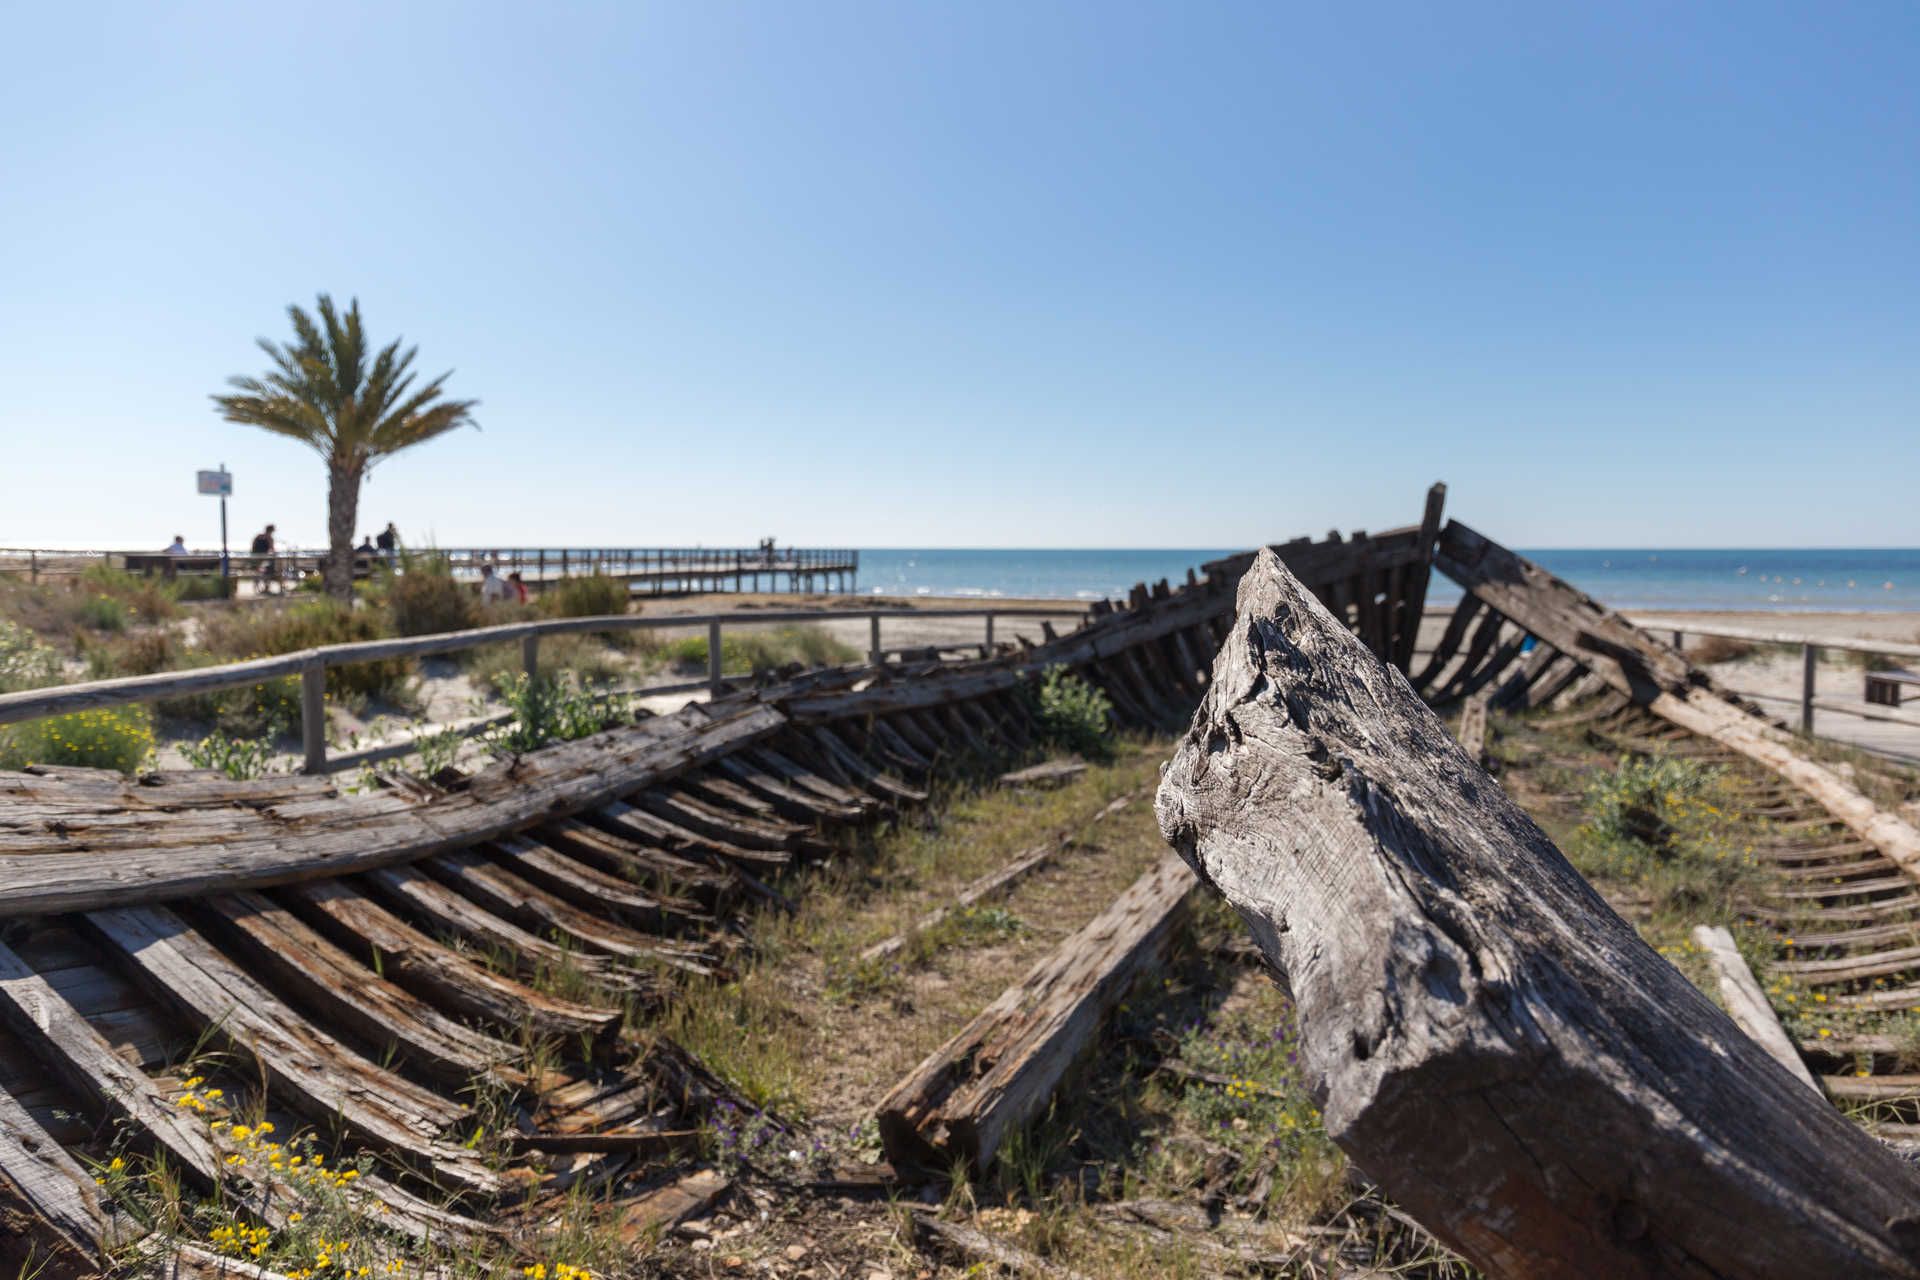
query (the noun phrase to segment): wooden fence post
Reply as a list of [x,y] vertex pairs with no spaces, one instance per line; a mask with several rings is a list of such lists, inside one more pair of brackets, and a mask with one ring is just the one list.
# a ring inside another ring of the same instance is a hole
[[709,686],[710,696],[719,697],[723,691],[723,683],[721,623],[716,620],[709,623],[708,643],[709,655]]
[[301,723],[304,754],[303,771],[309,774],[325,773],[326,762],[325,661],[317,655],[303,667],[301,674]]
[[984,656],[991,656],[993,652],[995,639],[994,635],[995,625],[995,617],[990,611],[985,617],[985,633]]
[[870,662],[873,667],[878,668],[884,665],[884,654],[881,647],[881,616],[876,612],[870,618]]
[[1812,736],[1814,723],[1814,712],[1813,703],[1819,647],[1811,644],[1802,644],[1803,666],[1800,728],[1802,733]]
[[522,637],[522,659],[524,673],[530,683],[538,677],[538,661],[539,635],[535,633]]

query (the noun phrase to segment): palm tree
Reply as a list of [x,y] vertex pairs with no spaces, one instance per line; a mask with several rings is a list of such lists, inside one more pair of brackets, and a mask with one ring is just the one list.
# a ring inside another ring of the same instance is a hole
[[369,361],[357,298],[341,318],[328,294],[317,298],[318,323],[297,304],[287,308],[297,341],[282,347],[264,338],[257,340],[275,366],[260,378],[234,377],[228,382],[238,393],[211,397],[227,421],[246,423],[309,445],[326,460],[329,475],[328,526],[330,552],[324,574],[328,594],[344,601],[352,598],[352,550],[361,482],[375,461],[464,425],[474,425],[469,413],[478,401],[442,400],[442,388],[451,370],[414,391],[411,367],[417,348],[401,352],[398,338]]

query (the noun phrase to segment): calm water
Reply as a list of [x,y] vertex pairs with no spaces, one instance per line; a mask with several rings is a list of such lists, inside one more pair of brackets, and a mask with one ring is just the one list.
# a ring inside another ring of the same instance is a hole
[[[1558,549],[1522,553],[1613,607],[1639,609],[1735,609],[1920,611],[1920,549],[1812,549],[1652,550]],[[1022,597],[1084,600],[1122,597],[1133,583],[1167,578],[1178,584],[1189,568],[1231,553],[1227,550],[1029,550],[881,549],[861,551],[860,590],[871,594],[971,598]],[[1456,599],[1459,591],[1437,574],[1431,596],[1436,603]]]

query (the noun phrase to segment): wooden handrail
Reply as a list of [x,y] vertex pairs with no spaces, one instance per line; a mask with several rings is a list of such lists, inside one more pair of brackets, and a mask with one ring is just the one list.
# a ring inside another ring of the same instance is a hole
[[47,687],[0,695],[0,725],[108,707],[210,692],[296,677],[302,679],[302,738],[308,773],[327,770],[321,705],[318,697],[327,669],[356,663],[457,652],[492,644],[522,641],[524,660],[532,670],[539,637],[572,633],[707,628],[710,640],[709,679],[676,688],[708,686],[716,693],[728,677],[720,673],[717,640],[724,625],[751,626],[838,619],[869,620],[876,648],[882,618],[1067,617],[1088,613],[1085,604],[1064,602],[1061,608],[1028,606],[847,610],[787,610],[671,616],[613,615],[513,623],[438,634],[321,646],[270,657],[195,669]]
[[1687,635],[1711,636],[1760,643],[1802,646],[1893,656],[1920,658],[1920,644],[1901,642],[1838,638],[1794,632],[1776,632],[1732,626],[1704,626],[1688,621],[1628,614],[1634,624],[1650,632],[1670,632],[1676,636]]

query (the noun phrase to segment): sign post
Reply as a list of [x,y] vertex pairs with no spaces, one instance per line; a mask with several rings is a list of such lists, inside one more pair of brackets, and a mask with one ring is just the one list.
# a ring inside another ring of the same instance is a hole
[[230,577],[230,564],[228,548],[227,498],[232,494],[232,478],[223,463],[218,471],[201,470],[197,474],[197,491],[203,495],[217,495],[220,499],[221,547],[221,575],[224,580]]

